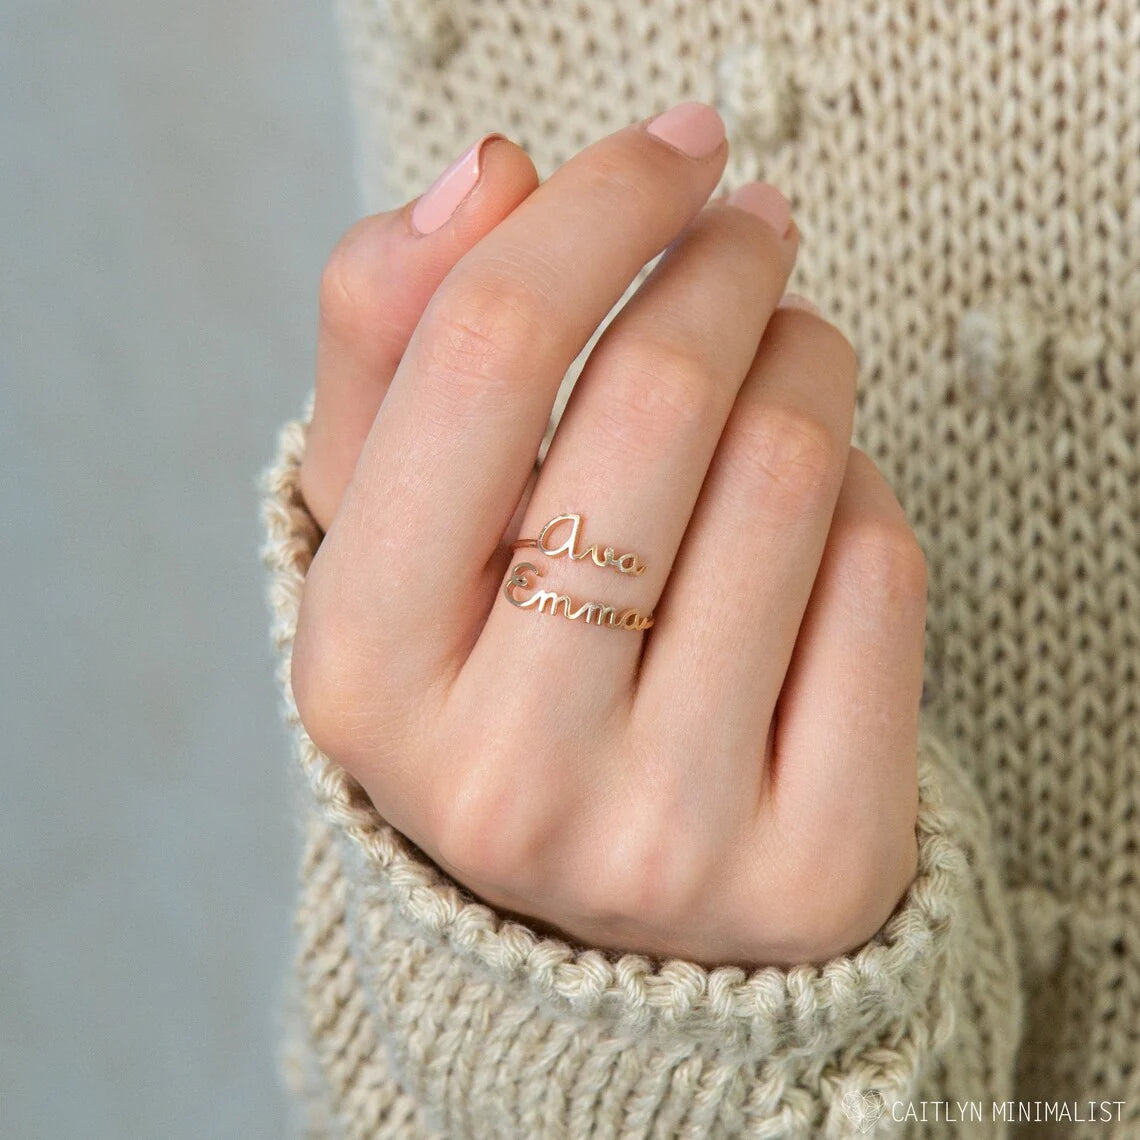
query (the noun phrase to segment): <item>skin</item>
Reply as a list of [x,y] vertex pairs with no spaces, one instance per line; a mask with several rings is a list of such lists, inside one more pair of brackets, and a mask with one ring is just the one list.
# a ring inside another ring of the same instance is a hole
[[[298,709],[313,742],[357,779],[383,816],[475,895],[539,928],[585,944],[718,965],[818,963],[863,944],[893,912],[916,874],[916,760],[926,595],[926,562],[896,498],[870,458],[850,445],[857,369],[854,349],[836,326],[803,309],[777,308],[800,244],[795,224],[782,239],[751,213],[709,197],[723,172],[728,146],[696,160],[652,137],[639,122],[588,146],[541,184],[526,153],[501,137],[486,144],[480,181],[440,230],[419,236],[409,223],[413,204],[360,221],[335,248],[322,279],[316,405],[301,477],[302,493],[325,535],[305,582],[291,672]],[[543,587],[656,614],[646,632],[605,629],[513,607],[501,593],[511,566],[528,558],[544,567]],[[640,576],[507,547],[564,512],[582,512],[585,541],[637,553],[648,568]],[[666,256],[597,342],[536,478],[535,459],[561,377],[641,267],[666,246]]]

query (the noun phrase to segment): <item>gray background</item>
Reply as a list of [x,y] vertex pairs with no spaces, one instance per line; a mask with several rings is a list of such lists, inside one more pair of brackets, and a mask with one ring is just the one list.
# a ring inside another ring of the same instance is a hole
[[271,455],[277,424],[300,409],[311,376],[315,286],[327,250],[356,214],[347,101],[330,2],[0,0],[0,559],[0,713],[6,764],[0,807],[0,1134],[2,1138],[279,1137],[285,1119],[274,1076],[273,1004],[286,960],[296,838],[288,804],[288,751],[277,717],[260,562],[256,475]]

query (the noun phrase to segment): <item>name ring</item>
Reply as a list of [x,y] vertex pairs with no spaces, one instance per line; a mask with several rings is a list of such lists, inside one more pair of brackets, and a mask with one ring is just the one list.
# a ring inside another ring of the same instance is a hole
[[[502,590],[507,600],[516,607],[594,624],[640,632],[654,624],[654,617],[635,608],[620,609],[608,603],[591,601],[575,603],[569,595],[537,588],[534,580],[545,575],[533,562],[518,562],[513,566]],[[640,576],[647,568],[635,552],[617,554],[612,545],[601,548],[596,542],[580,550],[582,517],[578,512],[556,516],[543,525],[536,538],[521,538],[511,544],[510,550],[535,549],[550,558],[566,555],[571,561],[591,560],[596,567],[613,570],[624,575]]]

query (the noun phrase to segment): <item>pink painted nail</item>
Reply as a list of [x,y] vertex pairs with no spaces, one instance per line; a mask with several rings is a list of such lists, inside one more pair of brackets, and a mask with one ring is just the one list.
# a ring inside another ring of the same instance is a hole
[[796,308],[804,310],[820,316],[820,310],[811,300],[802,295],[794,293],[785,293],[776,307],[781,308]]
[[496,132],[491,132],[479,139],[450,164],[428,189],[420,196],[412,210],[411,221],[413,227],[420,235],[426,235],[440,228],[450,219],[459,205],[479,181],[482,170],[482,156],[485,145],[492,139],[506,137]]
[[660,114],[649,122],[647,129],[650,134],[692,158],[702,158],[712,154],[720,147],[725,138],[725,125],[717,111],[709,105],[697,102],[685,102],[674,106]]
[[791,206],[783,194],[773,185],[763,182],[750,182],[741,186],[730,194],[727,199],[728,204],[745,210],[757,216],[780,236],[785,236],[791,220]]

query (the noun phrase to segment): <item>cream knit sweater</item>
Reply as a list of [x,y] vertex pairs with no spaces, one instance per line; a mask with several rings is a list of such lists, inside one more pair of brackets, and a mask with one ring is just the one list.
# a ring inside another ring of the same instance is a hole
[[613,954],[544,937],[476,900],[380,818],[352,781],[308,741],[291,699],[287,672],[300,590],[319,535],[296,488],[307,415],[286,426],[265,485],[266,550],[283,696],[305,781],[306,833],[285,1067],[303,1136],[475,1138],[933,1136],[1140,1137],[1140,5],[1137,1],[907,0],[340,0],[356,100],[367,206],[378,210],[414,197],[476,135],[499,128],[528,149],[543,177],[596,136],[687,97],[717,104],[729,125],[731,152],[724,187],[762,176],[786,191],[804,238],[791,287],[812,297],[858,348],[861,384],[855,438],[890,478],[929,558],[930,590],[920,775],[920,874],[895,915],[869,944],[820,968],[744,970]]

